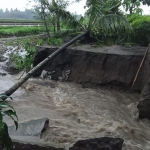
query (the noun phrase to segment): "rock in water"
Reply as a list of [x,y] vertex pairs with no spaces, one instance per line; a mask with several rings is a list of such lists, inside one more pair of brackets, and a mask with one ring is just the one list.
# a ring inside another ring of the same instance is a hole
[[85,140],[81,140],[77,142],[73,145],[74,146],[69,149],[71,150],[122,150],[122,145],[124,141],[123,139],[117,138],[101,137],[103,138],[98,138]]
[[145,118],[150,119],[150,83],[147,83],[144,87],[141,94],[141,100],[137,106],[137,107],[139,111],[139,118]]
[[139,118],[145,118],[150,119],[150,99],[148,99],[140,101],[138,105],[137,106],[137,107],[139,111]]
[[13,61],[10,60],[6,62],[6,66],[5,66],[2,68],[11,74],[15,74],[21,72],[15,68],[15,65]]
[[145,100],[150,99],[150,83],[147,83],[144,87],[141,94],[141,100]]

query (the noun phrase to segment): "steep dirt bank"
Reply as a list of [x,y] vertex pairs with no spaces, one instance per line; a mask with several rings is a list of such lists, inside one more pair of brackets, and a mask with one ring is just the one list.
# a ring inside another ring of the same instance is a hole
[[[129,90],[135,90],[139,91],[143,88],[143,83],[141,79],[141,75],[139,76],[135,85],[133,89],[131,89],[131,86],[146,49],[145,47],[135,46],[130,47],[116,46],[105,47],[99,48],[89,47],[89,45],[83,45],[85,46],[72,47],[67,49],[63,52],[54,58],[53,62],[50,62],[40,70],[33,76],[38,76],[41,74],[42,70],[46,70],[52,79],[57,80],[64,80],[82,84],[84,88],[85,87],[98,86],[102,86],[108,88],[113,88]],[[56,47],[47,47],[42,46],[36,56],[35,55],[34,66],[35,66],[41,61],[56,50]]]
[[[7,102],[14,107],[17,112],[19,119],[19,123],[24,123],[24,122],[45,117],[49,119],[49,124],[48,128],[43,136],[41,140],[47,143],[52,143],[52,145],[58,145],[61,147],[66,147],[67,149],[77,142],[76,146],[83,148],[77,150],[84,150],[83,143],[85,143],[85,149],[91,145],[100,147],[99,142],[95,141],[89,144],[89,140],[87,140],[87,144],[83,140],[88,139],[98,138],[105,137],[113,137],[120,138],[124,139],[123,150],[131,149],[134,150],[149,150],[150,133],[149,132],[149,122],[142,121],[138,120],[138,113],[136,108],[139,98],[139,94],[119,93],[121,92],[103,90],[99,89],[81,88],[81,85],[72,83],[60,82],[52,81],[47,79],[43,79],[39,78],[35,79],[32,78],[19,89],[12,96],[14,100],[13,101],[9,100]],[[6,90],[10,87],[16,82],[17,82],[20,75],[13,75],[7,74],[4,76],[0,76],[0,85],[1,93]],[[75,51],[73,56],[69,54],[68,62],[72,62],[75,63],[74,56],[75,56],[76,60],[85,63],[87,58],[91,60],[89,64],[92,64],[92,59],[88,53],[83,48],[82,53],[85,55],[81,55],[80,50],[68,50],[69,53]],[[51,72],[51,77],[61,80],[68,80],[72,72],[62,69],[61,75],[54,73],[56,72]],[[63,61],[65,57],[61,53],[62,60],[54,59],[56,64],[66,66]],[[119,49],[113,52],[118,58],[124,52]],[[99,50],[93,58],[95,59],[98,54],[99,58],[109,51],[105,49],[106,50],[101,51],[102,55],[99,56]],[[28,149],[28,145],[22,145],[18,145],[24,150],[24,146]],[[141,52],[137,50],[137,53],[133,56],[137,55],[139,57]],[[10,126],[12,122],[6,118],[5,118]],[[128,50],[131,57],[133,52]],[[49,50],[48,49],[46,53],[44,54],[48,54]],[[81,66],[78,62],[77,67]],[[47,57],[41,54],[39,58],[42,56]],[[73,63],[70,67],[74,67]],[[80,143],[76,141],[82,140]],[[117,150],[117,148],[113,146],[115,150]],[[127,50],[125,50],[123,56]],[[38,149],[37,145],[35,148]],[[83,58],[78,56],[83,56]],[[98,64],[98,59],[96,65]],[[82,59],[84,58],[85,62]],[[121,146],[118,147],[121,149]],[[96,71],[96,67],[94,68]],[[84,74],[86,75],[86,71]],[[103,145],[102,148],[104,150]],[[31,149],[33,150],[33,146]],[[87,65],[88,68],[88,62]]]

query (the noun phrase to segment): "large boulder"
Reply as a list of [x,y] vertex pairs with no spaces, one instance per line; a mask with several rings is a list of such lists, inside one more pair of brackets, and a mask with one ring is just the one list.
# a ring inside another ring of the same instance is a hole
[[[13,142],[14,146],[14,149],[12,150],[65,150],[62,148],[57,148],[50,146],[43,146],[36,144],[31,144],[24,142],[15,142],[17,141]],[[1,150],[1,146],[0,145],[0,150]]]
[[139,118],[145,118],[150,119],[150,83],[147,83],[144,87],[141,94],[141,100],[137,106],[137,107],[139,111]]
[[19,70],[15,68],[15,65],[13,61],[9,60],[10,61],[7,61],[5,66],[3,66],[3,69],[9,73],[12,74],[16,74],[20,72]]
[[145,118],[150,119],[150,99],[148,99],[140,101],[138,105],[137,106],[137,107],[139,111],[139,118]]
[[103,138],[98,138],[85,140],[81,140],[74,144],[73,147],[70,148],[70,150],[122,150],[123,139],[118,138],[102,137]]
[[147,83],[144,87],[141,93],[141,100],[145,100],[150,99],[150,83]]

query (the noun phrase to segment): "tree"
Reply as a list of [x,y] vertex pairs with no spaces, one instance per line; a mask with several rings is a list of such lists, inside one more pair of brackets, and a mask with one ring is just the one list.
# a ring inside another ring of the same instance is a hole
[[124,0],[122,4],[125,9],[126,12],[130,11],[129,12],[129,14],[135,13],[139,13],[137,14],[142,13],[142,9],[139,8],[141,4],[140,0]]
[[36,13],[36,16],[44,22],[47,32],[48,31],[49,33],[48,29],[48,25],[49,27],[53,26],[53,31],[55,35],[56,31],[60,31],[60,17],[53,11],[55,8],[57,3],[58,8],[59,6],[60,8],[65,10],[65,8],[69,5],[69,1],[67,0],[36,0],[37,4],[37,5],[34,6],[34,9]]
[[140,7],[142,2],[143,5],[150,5],[150,0],[123,0],[122,4],[126,11],[127,12],[128,10],[130,14],[135,13],[142,13],[142,9]]
[[27,73],[27,75],[11,87],[11,88],[4,92],[5,95],[9,96],[13,93],[26,81],[39,69],[49,61],[53,59],[55,57],[63,50],[67,47],[75,42],[79,39],[91,34],[93,28],[98,27],[107,34],[111,34],[118,31],[123,29],[126,30],[131,29],[129,24],[119,11],[119,6],[122,4],[116,0],[110,1],[111,0],[106,0],[105,2],[102,0],[87,0],[86,3],[88,20],[89,20],[87,24],[82,24],[83,21],[81,17],[79,21],[75,16],[73,16],[67,11],[58,6],[56,2],[54,7],[51,10],[52,12],[60,16],[60,18],[64,20],[64,22],[73,27],[75,27],[82,33],[76,37],[65,44],[48,57]]
[[43,21],[45,26],[48,37],[50,38],[49,26],[48,23],[46,11],[45,5],[42,3],[42,0],[40,1],[40,5],[39,6],[35,6],[34,10],[37,15],[36,14],[36,19],[41,20]]
[[142,5],[146,5],[150,6],[150,0],[139,0],[144,4]]

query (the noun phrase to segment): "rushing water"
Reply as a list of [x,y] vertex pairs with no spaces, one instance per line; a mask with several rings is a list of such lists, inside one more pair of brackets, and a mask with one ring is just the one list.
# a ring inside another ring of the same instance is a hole
[[[17,91],[12,95],[13,101],[8,99],[8,103],[9,103],[14,107],[17,112],[19,118],[19,122],[24,122],[29,120],[38,118],[45,117],[49,118],[49,127],[42,137],[45,141],[67,146],[76,142],[77,140],[82,139],[101,137],[108,136],[114,137],[118,137],[124,139],[123,150],[150,150],[150,121],[146,120],[138,120],[138,112],[136,107],[139,100],[140,99],[138,94],[133,94],[121,93],[114,91],[110,91],[98,89],[83,88],[79,85],[73,83],[59,82],[52,81],[44,79],[36,78],[38,79],[31,79],[26,83]],[[0,77],[0,86],[1,92],[5,91],[13,84],[18,81],[19,75],[7,75]],[[8,124],[13,124],[7,117],[6,120]]]
[[[22,122],[43,117],[49,118],[50,122],[49,128],[44,134],[42,138],[46,141],[51,142],[62,145],[68,145],[72,144],[78,140],[83,139],[99,137],[107,136],[123,138],[125,141],[123,146],[123,150],[150,150],[150,133],[149,129],[150,123],[148,120],[138,120],[138,112],[136,106],[139,100],[139,95],[135,94],[119,93],[119,92],[96,89],[82,88],[80,86],[73,83],[56,82],[48,80],[40,79],[30,79],[27,83],[22,86],[13,96],[14,101],[8,100],[8,101],[15,109],[19,117],[19,122]],[[9,87],[15,82],[16,82],[18,77],[14,76],[11,79],[8,75],[0,78],[0,89],[3,91]],[[8,119],[7,123],[11,123]]]

